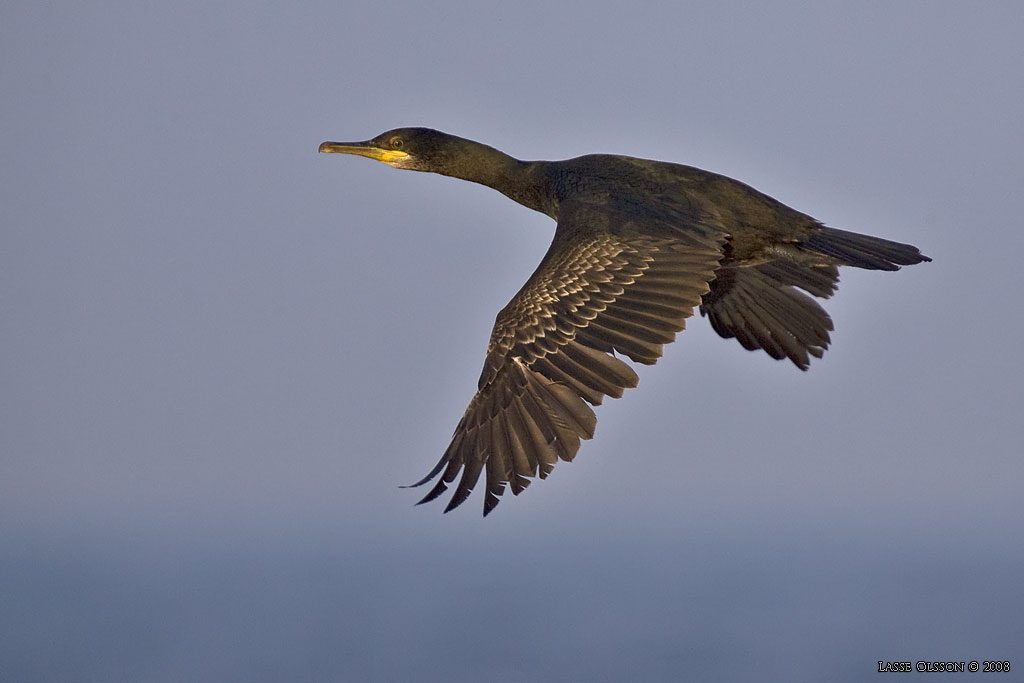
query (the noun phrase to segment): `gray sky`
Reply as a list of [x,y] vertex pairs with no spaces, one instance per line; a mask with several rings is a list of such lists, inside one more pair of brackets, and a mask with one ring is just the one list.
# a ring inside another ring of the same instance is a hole
[[[1024,548],[1020,291],[1024,8],[1018,3],[777,3],[627,6],[623,3],[181,3],[62,6],[28,3],[0,8],[0,217],[0,583],[0,677],[16,680],[574,680],[677,680],[686,673],[721,678],[864,680],[881,660],[1004,658],[1024,668]],[[888,274],[844,269],[839,293],[826,305],[836,324],[832,348],[805,373],[719,338],[697,317],[633,391],[598,408],[598,432],[575,459],[482,519],[480,492],[449,516],[396,486],[418,480],[438,459],[475,388],[493,318],[539,262],[555,224],[484,187],[315,151],[320,140],[363,139],[399,125],[426,125],[485,142],[523,159],[609,152],[688,163],[737,178],[830,225],[915,244],[935,261]]]

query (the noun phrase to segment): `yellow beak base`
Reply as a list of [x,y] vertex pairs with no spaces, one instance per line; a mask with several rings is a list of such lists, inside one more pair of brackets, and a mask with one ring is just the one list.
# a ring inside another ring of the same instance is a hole
[[326,141],[320,144],[318,151],[322,153],[337,153],[357,155],[369,158],[388,164],[408,158],[409,154],[402,151],[376,147],[366,142],[350,143],[344,143]]

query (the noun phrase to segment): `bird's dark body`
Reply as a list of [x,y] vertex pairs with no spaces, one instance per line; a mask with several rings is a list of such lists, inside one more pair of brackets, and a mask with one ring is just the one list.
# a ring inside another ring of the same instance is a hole
[[611,155],[589,155],[561,162],[544,162],[559,202],[577,200],[603,205],[646,221],[643,230],[658,232],[671,236],[696,224],[710,225],[729,232],[726,260],[746,261],[763,258],[764,251],[772,246],[806,238],[820,224],[812,218],[793,209],[747,185],[727,177],[690,166]]
[[507,483],[517,495],[535,476],[546,477],[557,460],[572,460],[582,439],[592,438],[596,420],[590,407],[637,384],[636,373],[617,356],[652,365],[697,306],[719,334],[806,370],[811,356],[820,358],[830,342],[831,318],[809,295],[827,298],[837,289],[839,265],[886,271],[929,260],[914,246],[828,227],[737,180],[689,166],[613,155],[589,155],[563,161],[519,161],[485,145],[425,128],[392,130],[364,143],[323,143],[321,151],[367,155],[400,168],[439,173],[483,184],[558,221],[553,241],[537,270],[497,317],[477,389],[443,457],[418,486],[444,471],[442,478],[421,502],[435,499],[463,472],[447,512],[465,500],[486,468],[485,514],[495,507]]

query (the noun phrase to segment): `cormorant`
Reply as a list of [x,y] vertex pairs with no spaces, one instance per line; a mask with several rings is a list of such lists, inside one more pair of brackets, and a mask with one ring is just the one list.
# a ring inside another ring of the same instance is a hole
[[496,318],[477,391],[463,416],[443,457],[417,487],[444,473],[420,504],[436,499],[463,472],[445,513],[460,505],[486,470],[485,516],[497,505],[507,483],[517,496],[535,476],[547,477],[558,459],[572,461],[582,440],[593,437],[596,419],[591,407],[638,384],[637,374],[616,353],[642,364],[654,364],[697,306],[720,336],[735,339],[748,350],[762,349],[775,359],[788,359],[805,371],[811,356],[820,358],[830,342],[831,318],[809,295],[828,299],[837,289],[839,266],[892,271],[930,259],[913,246],[828,227],[739,181],[694,167],[615,155],[589,155],[563,161],[520,161],[484,144],[425,128],[399,128],[360,143],[322,142],[318,151],[366,156],[397,168],[437,173],[486,185],[558,222],[552,243],[533,275]]

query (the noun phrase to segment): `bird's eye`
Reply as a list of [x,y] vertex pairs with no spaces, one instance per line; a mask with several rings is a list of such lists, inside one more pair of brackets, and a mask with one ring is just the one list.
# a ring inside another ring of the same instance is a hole
[[391,146],[395,149],[401,149],[404,143],[402,139],[396,137],[391,140]]

